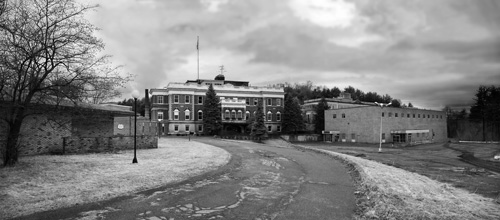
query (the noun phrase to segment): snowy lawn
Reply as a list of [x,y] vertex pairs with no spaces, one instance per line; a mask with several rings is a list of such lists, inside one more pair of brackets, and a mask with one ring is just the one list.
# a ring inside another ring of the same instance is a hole
[[129,150],[116,153],[54,156],[48,155],[21,157],[19,163],[14,167],[0,168],[0,217],[14,217],[42,211],[108,199],[114,197],[121,196],[171,183],[183,181],[190,177],[214,170],[223,165],[227,164],[231,155],[226,151],[215,147],[181,138],[161,138],[159,142],[159,149],[146,149],[137,151],[138,164],[132,164],[133,152]]
[[345,161],[356,169],[359,174],[357,194],[362,197],[358,199],[358,206],[360,213],[358,213],[357,219],[500,219],[500,204],[496,203],[494,199],[475,194],[429,178],[422,175],[380,163],[353,156],[330,151],[311,148],[303,146],[298,146],[327,154]]

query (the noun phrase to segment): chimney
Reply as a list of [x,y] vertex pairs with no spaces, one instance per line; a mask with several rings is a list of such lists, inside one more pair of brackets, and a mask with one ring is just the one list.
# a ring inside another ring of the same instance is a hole
[[147,119],[151,120],[150,109],[149,94],[148,89],[145,89],[145,118],[149,118]]

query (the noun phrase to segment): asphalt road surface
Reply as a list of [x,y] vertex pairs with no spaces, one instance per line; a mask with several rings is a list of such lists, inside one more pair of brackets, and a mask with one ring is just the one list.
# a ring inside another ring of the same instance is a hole
[[289,220],[296,219],[352,219],[355,206],[354,188],[352,180],[344,165],[330,157],[312,152],[298,150],[290,147],[274,146],[245,142],[223,141],[205,138],[195,140],[225,149],[233,155],[229,164],[216,171],[205,174],[180,183],[146,191],[130,196],[117,198],[104,202],[89,204],[34,214],[20,219],[144,219],[150,220],[165,219],[169,220],[188,219],[250,219],[254,220],[263,219]]

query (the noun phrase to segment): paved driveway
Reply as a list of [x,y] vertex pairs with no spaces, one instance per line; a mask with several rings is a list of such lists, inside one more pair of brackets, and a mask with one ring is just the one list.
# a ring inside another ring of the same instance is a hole
[[273,146],[246,142],[223,141],[206,138],[200,138],[191,141],[198,141],[225,149],[233,155],[229,164],[216,171],[180,183],[146,191],[131,196],[118,198],[108,201],[35,214],[22,219],[166,219],[170,220],[183,219],[351,219],[355,206],[354,190],[353,183],[345,168],[341,163],[326,156],[311,152],[304,152],[294,148]]

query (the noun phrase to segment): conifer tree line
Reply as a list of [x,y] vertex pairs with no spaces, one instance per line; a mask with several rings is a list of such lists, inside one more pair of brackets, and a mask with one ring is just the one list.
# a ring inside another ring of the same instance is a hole
[[371,102],[388,103],[392,102],[392,107],[413,107],[412,103],[404,104],[398,99],[392,98],[389,94],[381,95],[376,92],[365,92],[352,86],[348,86],[342,90],[335,86],[333,88],[329,88],[325,86],[318,86],[314,85],[310,80],[305,83],[298,83],[292,84],[288,82],[284,83],[284,87],[285,93],[292,96],[297,98],[302,105],[305,100],[324,98],[336,98],[340,96],[342,92],[346,93],[350,93],[352,99],[364,102]]

